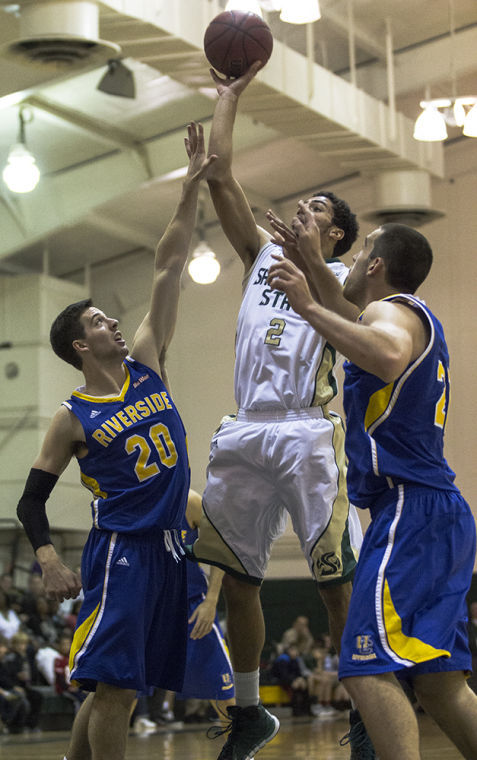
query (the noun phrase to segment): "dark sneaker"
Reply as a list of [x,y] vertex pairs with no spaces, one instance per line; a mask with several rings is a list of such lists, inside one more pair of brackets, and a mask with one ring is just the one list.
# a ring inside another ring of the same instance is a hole
[[343,746],[349,743],[351,749],[350,760],[378,760],[370,738],[368,735],[366,728],[357,709],[352,709],[349,716],[350,724],[350,730],[340,741],[340,745]]
[[255,754],[277,734],[280,725],[278,719],[260,704],[243,708],[236,706],[227,707],[230,724],[226,729],[216,730],[213,735],[214,738],[228,731],[229,736],[217,760],[253,760]]

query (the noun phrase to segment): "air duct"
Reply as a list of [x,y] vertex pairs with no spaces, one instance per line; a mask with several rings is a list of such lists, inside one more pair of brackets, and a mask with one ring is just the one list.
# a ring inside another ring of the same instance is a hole
[[99,9],[95,2],[67,0],[27,0],[20,4],[20,38],[4,45],[0,55],[17,63],[39,67],[43,67],[45,71],[54,71],[67,72],[86,67],[91,68],[102,66],[110,59],[118,57],[121,48],[113,43],[99,39]]
[[421,170],[392,170],[381,172],[375,176],[375,208],[360,215],[364,220],[373,222],[379,225],[391,222],[396,222],[415,227],[419,227],[424,224],[444,216],[444,212],[431,208],[431,180],[428,172]]

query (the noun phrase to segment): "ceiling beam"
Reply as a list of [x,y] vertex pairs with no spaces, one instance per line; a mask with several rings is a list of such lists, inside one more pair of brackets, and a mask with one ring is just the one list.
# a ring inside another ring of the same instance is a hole
[[[355,41],[361,49],[365,51],[382,62],[386,62],[386,49],[380,40],[373,37],[354,20],[353,23],[353,36]],[[327,5],[322,8],[322,16],[347,37],[350,35],[350,24],[348,18],[335,10],[331,6]],[[385,32],[383,24],[383,37]]]
[[[450,93],[452,88],[451,73],[454,66],[456,79],[472,74],[476,69],[477,27],[474,27],[455,32],[455,45],[451,48],[451,39],[447,36],[394,54],[395,78],[395,88],[396,96],[404,96],[410,92],[424,92],[425,87],[448,80]],[[359,86],[369,92],[373,92],[377,98],[385,100],[388,96],[386,74],[382,67],[373,62],[358,68],[357,75]],[[476,94],[474,86],[474,93],[457,93],[462,95]]]
[[[186,162],[183,139],[186,128],[182,126],[141,144],[141,150],[145,151],[150,172],[146,171],[144,164],[139,158],[136,148],[105,154],[87,162],[41,178],[41,191],[15,198],[14,204],[5,198],[0,207],[0,258],[5,257],[43,240],[65,225],[72,225],[81,220],[89,220],[115,235],[116,223],[112,224],[95,209],[121,195],[140,189],[141,185],[161,182],[163,177],[182,169]],[[276,138],[278,134],[263,125],[254,123],[249,117],[239,114],[237,118],[237,139],[234,144],[237,152],[244,146],[258,146]],[[267,209],[270,204],[268,199],[252,194],[252,203]],[[118,238],[129,239],[129,228],[118,226]],[[146,248],[156,244],[149,236],[144,235],[142,243]],[[132,237],[137,245],[138,235],[131,229]]]
[[[334,130],[354,137],[345,161],[359,161],[364,148],[374,149],[381,168],[386,168],[386,157],[392,167],[425,169],[436,176],[443,176],[443,145],[433,144],[430,150],[424,150],[413,138],[413,122],[400,114],[394,115],[384,101],[373,97],[275,39],[273,56],[241,98],[241,110],[252,118],[290,137],[307,140],[311,134],[328,133]],[[139,4],[134,0],[102,0],[104,32],[112,42],[128,39],[131,43],[130,55],[142,58],[140,39],[159,33],[160,39],[154,49],[156,64],[148,57],[148,64],[157,66],[162,72],[192,88],[210,86],[209,66],[203,52],[203,31],[217,11],[217,4],[204,0],[177,0],[159,5],[153,0],[144,0]],[[174,45],[162,41],[164,33],[169,33]],[[311,146],[319,153],[319,146],[317,142]],[[119,17],[122,24],[114,26]],[[338,138],[337,149],[342,147]],[[139,43],[136,50],[133,41]]]

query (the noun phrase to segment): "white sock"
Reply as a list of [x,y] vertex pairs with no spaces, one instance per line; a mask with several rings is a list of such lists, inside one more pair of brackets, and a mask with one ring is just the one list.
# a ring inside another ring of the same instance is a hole
[[236,704],[240,707],[245,707],[259,704],[259,669],[249,672],[234,672]]

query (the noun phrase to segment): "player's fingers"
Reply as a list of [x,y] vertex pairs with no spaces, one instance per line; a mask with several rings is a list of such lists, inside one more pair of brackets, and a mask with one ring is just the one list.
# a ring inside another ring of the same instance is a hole
[[271,241],[277,245],[282,246],[285,242],[285,241],[282,235],[276,231],[272,234]]
[[263,66],[264,65],[262,61],[258,60],[253,63],[250,67],[246,73],[250,79],[254,77],[256,74]]
[[227,82],[227,79],[222,77],[218,76],[217,72],[212,68],[210,68],[209,71],[211,75],[212,78],[217,85],[219,84],[223,84]]

